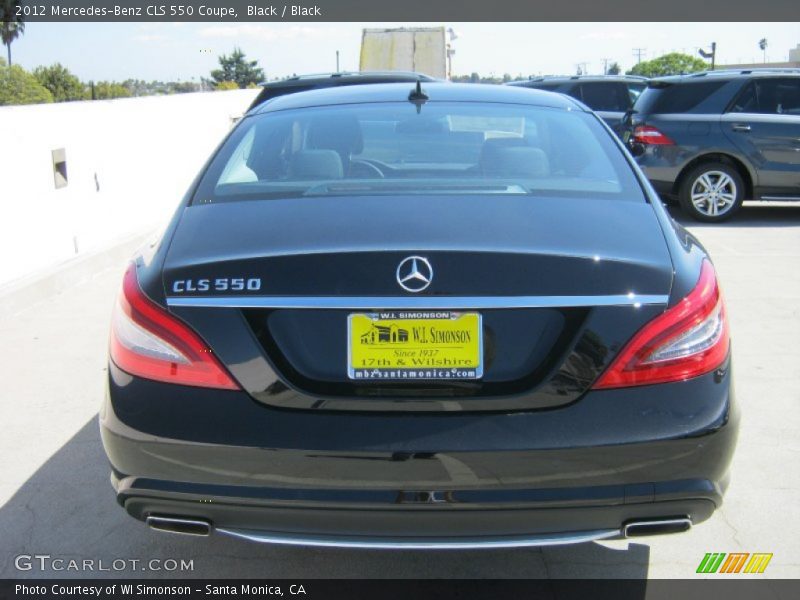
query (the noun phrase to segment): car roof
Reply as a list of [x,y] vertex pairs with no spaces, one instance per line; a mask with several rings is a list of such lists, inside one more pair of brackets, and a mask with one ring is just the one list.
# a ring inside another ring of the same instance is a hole
[[749,69],[722,69],[710,71],[704,71],[680,75],[665,76],[651,79],[650,84],[656,87],[660,84],[691,83],[714,79],[726,79],[731,80],[741,78],[747,78],[756,76],[761,77],[800,77],[800,69],[786,68],[751,68]]
[[547,76],[534,77],[524,80],[508,82],[507,85],[524,87],[528,85],[539,83],[558,83],[581,82],[603,82],[608,81],[617,82],[637,82],[646,83],[649,78],[633,75],[603,75]]
[[[528,88],[466,83],[454,83],[434,81],[421,84],[422,90],[431,102],[487,102],[517,104],[524,104],[562,109],[588,111],[586,107],[566,95]],[[415,83],[386,83],[383,84],[357,85],[310,90],[277,97],[251,110],[249,114],[259,114],[282,110],[320,106],[360,103],[395,102],[409,101],[409,94],[415,90]]]
[[435,79],[425,74],[411,71],[344,71],[340,72],[317,73],[298,75],[279,80],[264,83],[261,87],[275,88],[299,86],[311,83],[329,81],[333,82],[340,81],[359,81],[368,82],[373,80],[380,81],[391,79],[399,81],[414,81],[418,79],[424,81],[434,81]]
[[422,73],[407,71],[364,71],[352,72],[348,71],[297,75],[284,79],[261,84],[260,92],[248,108],[251,109],[277,96],[294,93],[299,89],[318,88],[364,84],[412,81],[435,81],[435,79]]

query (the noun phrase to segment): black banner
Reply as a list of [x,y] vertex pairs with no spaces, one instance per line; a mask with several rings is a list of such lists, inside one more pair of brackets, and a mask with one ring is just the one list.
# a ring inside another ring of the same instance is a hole
[[797,21],[800,17],[797,0],[761,0],[756,4],[743,0],[671,0],[653,1],[631,0],[572,0],[558,3],[547,0],[299,0],[292,2],[276,2],[268,0],[179,0],[173,3],[154,0],[24,0],[21,4],[21,14],[28,22],[156,22],[160,21],[233,22],[409,22],[442,21],[451,22],[556,21],[605,21],[609,22],[674,21]]
[[33,598],[44,600],[135,598],[139,600],[161,600],[165,598],[256,598],[262,600],[281,598],[304,600],[344,599],[349,600],[380,600],[465,599],[478,598],[490,600],[590,600],[604,599],[625,600],[715,600],[721,598],[728,600],[788,600],[800,597],[800,581],[756,579],[744,576],[730,579],[668,580],[617,580],[613,579],[575,580],[316,580],[120,580],[107,579],[87,580],[0,580],[0,596],[2,600]]

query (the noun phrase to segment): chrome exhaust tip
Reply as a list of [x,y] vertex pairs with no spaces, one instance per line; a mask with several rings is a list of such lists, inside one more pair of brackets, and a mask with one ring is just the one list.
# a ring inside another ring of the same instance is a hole
[[632,537],[684,532],[689,530],[692,526],[692,521],[687,517],[682,518],[656,519],[637,521],[630,521],[623,524],[622,530],[622,534],[624,538]]
[[150,528],[155,530],[178,534],[196,536],[206,536],[210,535],[211,529],[211,523],[205,520],[199,519],[180,517],[172,517],[153,515],[148,515],[145,521]]

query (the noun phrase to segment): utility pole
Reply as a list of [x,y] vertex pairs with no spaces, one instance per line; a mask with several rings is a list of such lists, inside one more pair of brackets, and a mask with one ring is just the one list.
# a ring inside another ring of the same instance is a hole
[[610,59],[608,58],[601,58],[600,60],[602,61],[604,66],[603,69],[603,74],[606,75],[608,74],[608,66]]
[[339,55],[339,50],[336,50],[336,71],[337,73],[340,72]]
[[642,58],[642,55],[646,52],[646,48],[634,48],[633,50],[633,54],[636,58],[637,60],[637,64],[641,62]]

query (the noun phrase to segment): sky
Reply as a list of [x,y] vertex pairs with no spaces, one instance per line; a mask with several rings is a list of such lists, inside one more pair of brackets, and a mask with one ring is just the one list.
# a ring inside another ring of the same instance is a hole
[[706,23],[306,23],[27,23],[24,36],[12,44],[12,60],[28,69],[59,62],[84,80],[124,80],[128,78],[169,81],[197,81],[218,66],[217,57],[239,46],[250,59],[257,59],[269,79],[295,74],[336,70],[335,53],[339,50],[341,70],[357,70],[362,28],[437,25],[452,27],[457,33],[452,72],[457,75],[477,72],[483,75],[574,74],[579,63],[587,73],[602,73],[604,57],[628,70],[636,61],[633,50],[641,47],[643,61],[671,51],[681,51],[696,55],[698,46],[709,49],[712,41],[717,42],[717,64],[760,62],[764,59],[757,41],[768,38],[767,61],[787,61],[790,48],[800,46],[800,23],[715,23],[712,28]]

